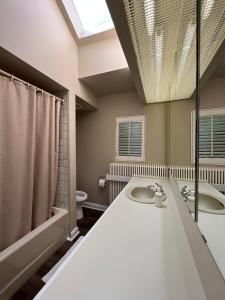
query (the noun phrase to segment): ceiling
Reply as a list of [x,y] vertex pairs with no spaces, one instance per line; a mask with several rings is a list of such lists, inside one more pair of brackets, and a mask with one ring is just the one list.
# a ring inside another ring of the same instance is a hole
[[86,101],[81,98],[80,97],[76,95],[76,110],[77,112],[84,111],[93,111],[97,109],[95,108]]
[[112,94],[116,94],[136,91],[130,72],[129,68],[125,68],[121,69],[105,73],[95,75],[82,78],[79,79],[84,83],[98,96],[106,96]]

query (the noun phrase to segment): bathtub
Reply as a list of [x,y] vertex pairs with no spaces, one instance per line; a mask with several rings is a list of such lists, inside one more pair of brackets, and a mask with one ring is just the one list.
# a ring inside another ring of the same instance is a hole
[[48,220],[32,231],[1,252],[0,253],[0,299],[9,299],[31,276],[64,242],[68,234],[68,212],[63,209],[53,207],[53,216]]

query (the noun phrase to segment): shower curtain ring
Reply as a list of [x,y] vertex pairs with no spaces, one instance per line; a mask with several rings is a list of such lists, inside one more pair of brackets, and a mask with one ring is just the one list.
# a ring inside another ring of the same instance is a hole
[[13,81],[14,80],[14,76],[12,74],[10,80]]

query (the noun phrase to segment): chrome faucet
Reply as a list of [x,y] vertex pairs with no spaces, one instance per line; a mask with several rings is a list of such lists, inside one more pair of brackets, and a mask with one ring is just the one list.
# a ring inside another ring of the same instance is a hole
[[181,188],[181,192],[182,196],[186,199],[184,200],[187,201],[189,196],[191,196],[194,192],[195,194],[194,190],[187,190],[187,185],[186,185]]
[[156,187],[155,185],[148,185],[147,187],[148,189],[152,189],[153,191],[157,188]]
[[165,193],[163,189],[162,185],[161,185],[157,183],[154,184],[159,188],[160,188],[160,192],[164,195]]
[[161,185],[156,182],[154,185],[150,185],[146,187],[149,189],[153,189],[151,190],[156,191],[157,188],[159,188],[161,193],[163,194],[161,195],[165,195],[165,191],[163,189],[162,185]]

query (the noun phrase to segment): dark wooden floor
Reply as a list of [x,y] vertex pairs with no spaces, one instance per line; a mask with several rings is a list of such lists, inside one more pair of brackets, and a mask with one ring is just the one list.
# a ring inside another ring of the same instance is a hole
[[87,235],[86,234],[100,217],[103,212],[98,211],[84,208],[84,218],[78,221],[78,226],[81,234],[72,242],[66,241],[60,249],[58,249],[56,253],[45,262],[41,267],[14,295],[11,299],[14,300],[29,300],[34,298],[34,297],[44,285],[41,279],[60,259],[76,241],[80,235]]

